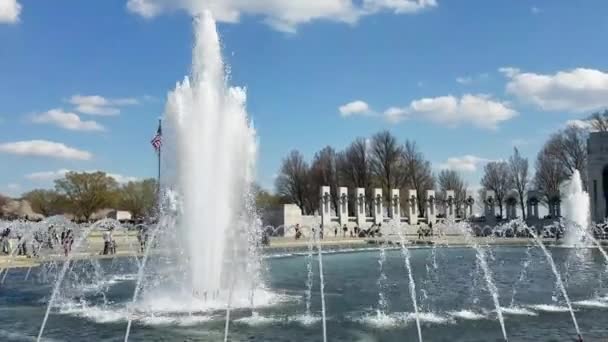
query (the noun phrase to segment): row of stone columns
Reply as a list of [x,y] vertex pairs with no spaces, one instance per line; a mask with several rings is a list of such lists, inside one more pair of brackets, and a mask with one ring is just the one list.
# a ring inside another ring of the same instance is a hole
[[[372,216],[374,224],[380,224],[384,222],[384,203],[383,190],[376,187],[373,191],[372,206]],[[321,203],[320,204],[320,212],[323,226],[331,222],[331,191],[329,186],[322,186],[320,190]],[[358,225],[362,225],[367,221],[365,188],[356,188],[355,213],[355,218]],[[345,187],[340,187],[338,191],[339,198],[338,211],[338,222],[341,226],[348,223],[349,217],[348,189]],[[401,212],[401,201],[399,189],[392,189],[390,193],[388,213],[388,218],[395,221],[400,222],[403,216]],[[407,200],[405,217],[407,217],[409,224],[417,224],[419,218],[417,193],[416,190],[408,190],[408,195]],[[428,222],[436,222],[436,203],[435,190],[427,190],[425,193],[425,217]],[[447,218],[454,218],[456,215],[456,202],[453,190],[448,190],[446,193],[446,214]],[[472,203],[471,201],[470,210],[472,215]]]

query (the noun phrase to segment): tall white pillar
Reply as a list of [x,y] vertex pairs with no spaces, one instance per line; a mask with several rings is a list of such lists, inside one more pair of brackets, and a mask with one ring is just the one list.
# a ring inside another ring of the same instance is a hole
[[392,220],[398,223],[400,222],[401,215],[400,208],[400,190],[398,189],[392,189],[391,191],[390,204],[390,209],[391,207],[390,213]]
[[382,190],[381,188],[378,188],[374,189],[374,223],[379,224],[383,223],[383,197]]
[[346,187],[340,187],[339,190],[339,219],[340,227],[342,227],[346,224],[348,223],[348,191]]
[[425,200],[426,210],[425,215],[427,219],[427,223],[432,223],[432,224],[436,223],[436,204],[435,191],[433,190],[426,190],[426,196]]
[[484,205],[484,211],[486,223],[487,223],[491,224],[496,222],[496,217],[495,210],[496,200],[494,191],[488,190],[487,190],[485,194]]
[[473,193],[468,192],[466,193],[465,206],[465,217],[472,217],[473,215],[473,207],[475,202],[474,195]]
[[452,190],[446,190],[445,198],[446,202],[445,203],[446,217],[448,220],[452,220],[455,218],[456,214],[456,207],[455,192]]
[[366,204],[365,189],[363,188],[357,188],[356,197],[356,213],[357,225],[361,228],[362,228],[366,221]]
[[409,190],[408,193],[408,199],[407,203],[408,211],[408,216],[409,224],[412,225],[416,225],[418,222],[418,214],[417,195],[416,190]]
[[330,186],[322,186],[320,190],[320,204],[321,224],[323,227],[327,227],[331,221],[331,201]]

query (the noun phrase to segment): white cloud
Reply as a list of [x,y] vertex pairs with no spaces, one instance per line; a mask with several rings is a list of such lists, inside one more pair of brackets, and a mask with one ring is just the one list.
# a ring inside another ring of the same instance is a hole
[[280,31],[295,32],[298,25],[317,20],[324,20],[348,23],[356,23],[361,17],[374,14],[383,11],[390,11],[397,14],[415,13],[428,8],[432,8],[437,6],[436,0],[365,0],[361,3],[353,0],[208,0],[204,1],[196,0],[127,0],[127,10],[146,18],[152,18],[168,11],[179,10],[185,10],[192,15],[197,15],[206,10],[210,10],[218,21],[233,23],[238,22],[241,16],[261,16],[267,24]]
[[360,100],[356,100],[348,103],[339,107],[339,111],[342,117],[346,117],[358,115],[363,115],[370,114],[371,110],[369,106],[366,102]]
[[541,13],[541,9],[535,6],[532,6],[531,9],[530,9],[533,14],[537,14]]
[[594,130],[593,128],[592,121],[590,120],[585,120],[576,119],[572,120],[567,121],[565,126],[574,126],[581,129],[590,131]]
[[82,95],[74,95],[67,101],[71,104],[75,106],[77,111],[84,114],[107,116],[112,116],[120,114],[120,107],[131,105],[135,105],[139,103],[139,100],[135,98],[121,98],[113,99],[107,98],[97,95],[84,96]]
[[28,141],[21,141],[5,143],[0,144],[0,153],[5,153],[23,156],[48,157],[62,159],[85,160],[90,160],[93,155],[89,152],[70,147],[62,143],[43,140],[30,140]]
[[[64,177],[66,173],[74,171],[77,172],[83,172],[90,173],[99,172],[96,170],[81,171],[64,169],[60,169],[55,171],[48,171],[36,172],[25,175],[24,178],[29,180],[42,182],[43,181],[50,181],[58,179]],[[120,184],[127,183],[133,181],[139,181],[141,178],[136,177],[121,175],[123,174],[111,173],[106,173],[107,175],[115,179]]]
[[508,103],[494,100],[488,95],[479,94],[475,95],[469,94],[465,94],[460,99],[451,95],[432,98],[424,98],[412,101],[407,107],[392,107],[385,111],[385,115],[388,120],[392,122],[396,122],[408,118],[418,118],[453,127],[465,123],[484,129],[496,129],[499,123],[506,121],[514,117],[518,114],[514,109],[510,108]]
[[83,121],[77,114],[66,112],[61,109],[53,109],[43,113],[33,116],[31,120],[33,123],[44,124],[51,124],[68,130],[81,131],[103,131],[104,127],[96,122],[94,121]]
[[22,8],[20,4],[15,0],[0,0],[0,24],[5,23],[16,23],[19,21],[19,17]]
[[440,164],[440,169],[447,169],[462,172],[475,172],[480,165],[490,162],[491,160],[471,155],[467,155],[459,157],[449,157],[445,163]]
[[473,82],[473,81],[472,77],[468,76],[464,76],[462,77],[458,77],[456,78],[456,82],[461,83],[459,84],[467,85]]
[[513,95],[522,101],[534,105],[542,110],[551,111],[587,112],[600,109],[608,106],[608,73],[595,69],[579,68],[558,72],[554,74],[546,74],[526,73],[514,68],[501,68],[500,70],[509,80],[506,87],[508,93]]

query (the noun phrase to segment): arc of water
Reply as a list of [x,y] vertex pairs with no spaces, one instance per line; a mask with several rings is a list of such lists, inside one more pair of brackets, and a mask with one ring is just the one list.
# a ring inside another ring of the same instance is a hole
[[147,241],[145,252],[141,263],[138,271],[137,282],[134,291],[131,304],[127,310],[127,326],[124,339],[124,342],[128,341],[132,323],[132,307],[135,303],[141,289],[141,284],[143,277],[144,271],[149,255],[149,253],[153,244],[158,231],[160,230],[161,224],[160,221],[153,231],[150,237],[149,241]]
[[487,262],[485,251],[474,241],[471,235],[471,227],[465,224],[461,226],[457,225],[463,234],[468,245],[472,246],[476,253],[476,258],[483,272],[484,278],[489,291],[490,291],[500,325],[503,337],[505,341],[508,341],[504,320],[498,290],[493,280],[493,276]]
[[399,239],[400,237],[402,255],[404,258],[405,267],[408,274],[409,283],[409,287],[412,303],[414,308],[414,312],[419,342],[423,342],[419,313],[417,302],[416,285],[413,276],[412,269],[410,261],[410,254],[409,250],[406,246],[406,242],[402,232],[398,231]]
[[318,236],[315,237],[316,241],[318,253],[320,285],[321,305],[322,311],[322,324],[323,342],[327,342],[327,338],[326,315],[326,310],[324,292],[324,276],[323,271],[322,250],[320,240]]
[[306,283],[306,295],[305,293],[306,301],[306,317],[311,317],[311,303],[312,295],[313,279],[314,275],[312,261],[313,263],[313,252],[314,254],[313,246],[314,238],[311,233],[308,239],[308,253],[306,257],[307,278]]
[[[40,342],[51,310],[55,300],[59,292],[61,285],[70,265],[72,260],[73,254],[71,251],[67,256],[57,279],[44,316],[37,338],[37,342]],[[78,250],[82,242],[86,240],[91,230],[96,227],[98,223],[96,223],[85,228],[83,233],[78,240],[75,241],[74,246],[74,250]]]
[[545,255],[547,260],[549,263],[556,279],[559,288],[563,296],[566,301],[570,314],[578,336],[582,341],[582,337],[571,302],[568,295],[561,277],[558,271],[551,253],[547,249],[542,241],[532,229],[529,230],[534,239],[536,243],[541,249]]

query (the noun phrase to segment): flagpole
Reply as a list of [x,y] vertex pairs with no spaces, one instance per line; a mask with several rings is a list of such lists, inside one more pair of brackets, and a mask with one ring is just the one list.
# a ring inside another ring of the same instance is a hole
[[[157,174],[158,178],[157,178],[158,196],[160,196],[161,182],[161,160],[162,144],[161,144],[158,149],[158,156],[157,154],[158,160],[158,172]],[[161,128],[162,122],[160,118],[159,121],[158,119],[159,125],[158,132],[162,132]]]

